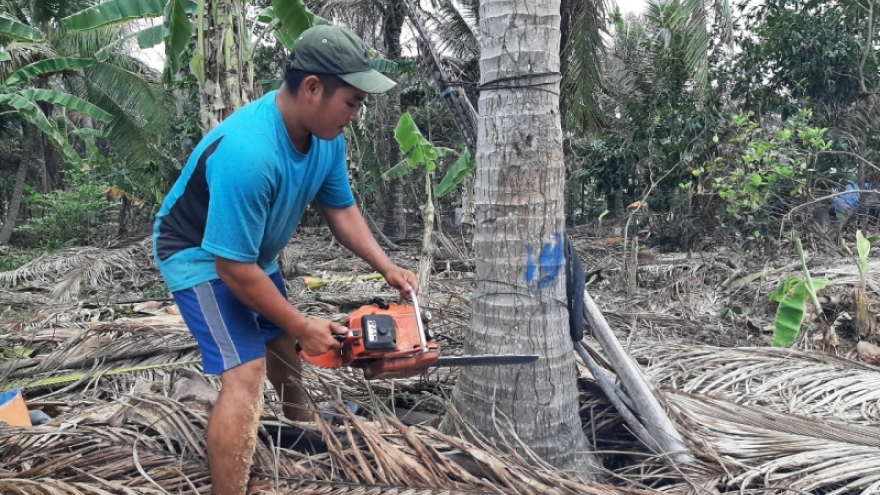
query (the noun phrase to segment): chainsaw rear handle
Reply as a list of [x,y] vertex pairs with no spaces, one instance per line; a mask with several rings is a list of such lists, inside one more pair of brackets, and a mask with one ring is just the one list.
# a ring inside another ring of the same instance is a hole
[[[298,341],[295,347],[295,349],[302,359],[311,364],[322,367],[331,368],[341,368],[344,364],[341,352],[341,350],[329,351],[326,353],[316,356],[310,355],[303,350]],[[349,335],[350,334],[334,334],[331,336],[341,344],[344,344]]]

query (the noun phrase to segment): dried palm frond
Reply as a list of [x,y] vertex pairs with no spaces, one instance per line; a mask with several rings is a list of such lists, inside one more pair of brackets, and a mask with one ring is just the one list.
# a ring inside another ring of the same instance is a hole
[[121,487],[137,487],[148,490],[196,493],[210,493],[205,487],[208,483],[209,475],[204,456],[204,433],[197,434],[197,428],[205,424],[204,417],[194,414],[162,397],[138,397],[138,414],[127,427],[95,426],[80,426],[70,431],[48,426],[26,429],[3,429],[0,433],[0,464],[6,473],[0,483],[3,493],[14,493],[13,489],[25,490],[35,479],[50,483],[96,483],[102,487],[119,493]]
[[72,368],[81,368],[95,362],[119,361],[138,356],[148,356],[158,354],[173,354],[194,349],[196,344],[187,329],[181,326],[137,326],[113,323],[109,323],[91,329],[68,341],[54,352],[43,357],[42,362],[34,371],[45,371]]
[[5,305],[24,308],[35,306],[39,307],[47,305],[51,302],[49,298],[40,294],[24,293],[18,293],[4,290],[0,290],[0,305]]
[[[372,422],[339,408],[342,428],[336,428],[320,420],[309,428],[324,435],[328,448],[326,453],[311,454],[278,448],[267,435],[258,443],[253,469],[254,489],[273,489],[281,493],[321,493],[404,494],[505,493],[521,495],[572,494],[635,494],[639,491],[582,481],[572,474],[536,468],[514,454],[502,454],[488,447],[444,435],[432,429],[407,427],[381,411],[374,411]],[[210,493],[205,447],[206,415],[161,395],[139,394],[119,398],[127,408],[122,426],[100,425],[79,425],[74,431],[45,426],[28,429],[0,428],[0,487],[4,493],[30,492],[36,480],[42,481],[48,492],[55,487],[61,493],[75,493],[87,483],[117,494],[123,486],[133,493],[149,493],[153,489],[175,493]]]
[[687,427],[686,433],[693,441],[699,441],[714,459],[725,459],[729,473],[723,484],[748,493],[766,493],[787,494],[794,490],[798,493],[871,493],[872,486],[876,489],[880,464],[880,433],[876,428],[782,414],[756,406],[750,407],[737,405],[723,399],[675,392],[667,395],[670,405]]
[[163,380],[170,371],[183,368],[196,369],[200,363],[196,342],[183,325],[146,326],[135,323],[110,323],[82,331],[75,330],[64,335],[56,329],[31,329],[0,336],[0,343],[9,342],[23,343],[25,347],[38,350],[25,367],[10,367],[3,371],[1,390],[20,387],[30,390],[39,389],[50,395],[57,395],[59,390],[108,389],[127,390],[137,379]]
[[68,300],[78,295],[84,283],[89,287],[112,283],[117,274],[134,279],[138,278],[136,273],[152,266],[151,246],[149,238],[123,248],[111,249],[92,247],[66,249],[45,254],[23,265],[15,270],[0,273],[0,284],[12,286],[25,282],[51,288],[53,297],[60,301]]
[[[717,479],[714,489],[748,494],[833,493],[876,493],[880,480],[876,474],[880,465],[880,432],[876,427],[880,418],[877,368],[837,357],[787,349],[765,348],[731,349],[662,344],[634,350],[633,355],[643,363],[650,378],[664,389],[671,417],[699,460],[694,470],[705,474],[698,479]],[[672,493],[699,493],[690,483],[668,481],[682,474],[670,471],[654,458],[646,457],[616,471],[620,477]],[[606,436],[620,427],[618,419],[608,413],[604,402],[592,400],[592,407],[600,412]],[[625,449],[641,451],[629,437],[618,437]]]
[[759,405],[782,413],[805,415],[857,424],[880,425],[880,368],[830,355],[780,348],[725,348],[664,345],[638,349],[633,352],[634,357],[648,363],[646,373],[658,384],[665,387],[673,387],[684,392],[704,394],[724,398],[743,405]]

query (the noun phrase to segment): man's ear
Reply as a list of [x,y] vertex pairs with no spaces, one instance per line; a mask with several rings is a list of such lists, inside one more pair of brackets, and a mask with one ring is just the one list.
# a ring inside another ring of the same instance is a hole
[[308,75],[302,82],[300,88],[301,91],[304,92],[304,96],[308,99],[313,99],[319,96],[323,92],[323,87],[318,77],[314,75]]

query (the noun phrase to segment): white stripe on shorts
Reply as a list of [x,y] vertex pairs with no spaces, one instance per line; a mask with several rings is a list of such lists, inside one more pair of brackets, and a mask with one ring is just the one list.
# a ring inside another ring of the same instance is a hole
[[210,282],[206,282],[193,287],[199,301],[199,305],[210,332],[217,346],[220,351],[223,362],[224,369],[230,369],[241,364],[241,359],[238,354],[223,318]]

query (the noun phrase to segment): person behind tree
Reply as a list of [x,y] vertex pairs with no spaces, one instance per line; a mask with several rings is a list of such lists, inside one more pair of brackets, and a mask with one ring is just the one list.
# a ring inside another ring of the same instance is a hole
[[256,426],[263,399],[263,383],[267,376],[284,404],[283,411],[290,420],[310,420],[313,413],[306,408],[307,393],[301,384],[301,363],[295,349],[297,341],[310,356],[340,349],[332,334],[345,333],[346,329],[327,319],[307,318],[288,303],[276,257],[291,239],[306,208],[314,200],[337,240],[373,267],[406,298],[419,288],[415,274],[394,264],[376,242],[357,207],[348,181],[344,130],[356,117],[367,94],[389,91],[396,83],[372,69],[367,46],[353,33],[345,28],[323,25],[307,29],[296,41],[281,88],[238,110],[202,139],[163,203],[154,226],[153,245],[156,262],[200,348],[205,374],[221,376],[221,392],[208,420],[207,443],[214,494],[245,494],[256,441]]

